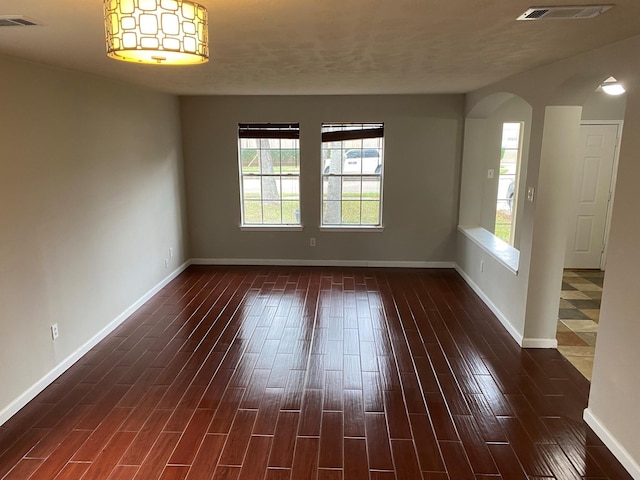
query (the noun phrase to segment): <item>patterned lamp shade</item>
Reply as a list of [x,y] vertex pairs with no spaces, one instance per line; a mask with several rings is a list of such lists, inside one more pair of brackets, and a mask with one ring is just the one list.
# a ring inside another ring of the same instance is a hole
[[196,3],[178,0],[104,0],[107,56],[119,60],[140,63],[181,65],[203,63],[208,61],[208,20],[206,8]]

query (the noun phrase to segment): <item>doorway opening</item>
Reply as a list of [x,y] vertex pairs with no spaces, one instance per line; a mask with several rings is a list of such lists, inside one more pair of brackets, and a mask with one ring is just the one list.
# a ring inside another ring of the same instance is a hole
[[601,297],[606,268],[606,249],[609,233],[611,213],[614,197],[618,156],[626,99],[622,97],[611,97],[597,90],[587,101],[583,107],[580,137],[580,151],[576,161],[564,267],[556,336],[560,353],[590,381],[591,377],[598,329]]

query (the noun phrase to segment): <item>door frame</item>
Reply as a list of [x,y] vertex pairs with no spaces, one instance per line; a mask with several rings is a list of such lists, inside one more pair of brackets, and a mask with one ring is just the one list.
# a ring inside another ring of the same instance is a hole
[[611,218],[614,200],[620,149],[620,142],[623,132],[624,120],[582,120],[580,123],[581,127],[584,125],[615,125],[618,127],[617,132],[616,143],[614,149],[614,154],[611,179],[609,189],[610,193],[610,197],[608,202],[605,223],[604,241],[600,258],[600,270],[604,271],[606,263],[606,256],[608,244],[611,225]]

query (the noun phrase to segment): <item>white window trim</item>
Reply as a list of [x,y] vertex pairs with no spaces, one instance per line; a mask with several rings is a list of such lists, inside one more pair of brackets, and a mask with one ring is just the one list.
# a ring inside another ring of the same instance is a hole
[[[243,183],[245,176],[250,177],[262,178],[264,174],[256,174],[244,175],[242,167],[242,150],[241,143],[242,137],[238,135],[237,151],[238,161],[239,184],[241,221],[239,227],[243,231],[286,231],[303,230],[302,219],[299,217],[300,223],[290,223],[274,224],[258,223],[254,224],[250,223],[243,223],[245,219],[244,190],[244,185]],[[296,174],[271,174],[280,177],[287,176],[298,177],[298,186],[299,192],[298,201],[300,206],[301,198],[301,169],[299,165],[300,171]],[[270,126],[269,122],[263,122],[259,125]],[[299,136],[298,138],[298,155],[300,152]],[[298,135],[300,130],[298,123]],[[280,202],[283,201],[281,196]],[[240,126],[243,122],[238,125]]]
[[304,225],[284,224],[276,224],[272,225],[268,224],[262,225],[239,225],[239,229],[242,231],[261,231],[265,232],[286,231],[304,231]]
[[[375,176],[379,177],[380,181],[379,216],[380,223],[375,225],[369,224],[323,224],[324,205],[323,188],[324,178],[332,176],[347,177],[357,176],[361,178],[367,176],[374,176],[370,174],[358,174],[360,175],[345,174],[325,175],[324,170],[324,165],[322,161],[320,167],[320,222],[319,229],[328,232],[384,232],[383,216],[384,174],[386,160],[385,136],[381,137],[382,143],[382,164],[381,171]],[[384,128],[384,122],[322,122],[322,126],[327,125],[353,124],[357,125],[378,124]]]

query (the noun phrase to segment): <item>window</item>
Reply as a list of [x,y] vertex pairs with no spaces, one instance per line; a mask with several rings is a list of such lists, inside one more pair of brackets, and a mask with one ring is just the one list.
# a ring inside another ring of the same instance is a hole
[[496,207],[496,216],[494,234],[498,237],[512,245],[514,239],[515,223],[517,200],[518,180],[521,152],[521,139],[522,123],[503,123],[500,166],[498,180],[498,189]]
[[380,123],[368,123],[364,124],[322,124],[322,227],[339,227],[352,226],[376,227],[381,226],[383,155],[383,142],[384,126]]
[[239,162],[241,182],[241,198],[242,226],[300,225],[300,210],[299,183],[300,171],[299,148],[299,124],[239,124]]

